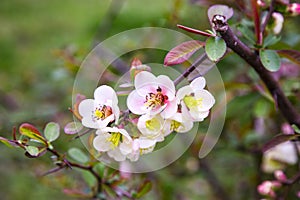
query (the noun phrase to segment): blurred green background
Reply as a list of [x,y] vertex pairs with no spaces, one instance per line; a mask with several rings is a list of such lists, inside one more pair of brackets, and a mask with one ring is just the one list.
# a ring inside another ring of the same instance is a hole
[[[41,128],[49,121],[59,122],[62,127],[73,118],[68,109],[71,105],[71,99],[73,83],[77,70],[86,55],[97,43],[114,34],[133,28],[149,26],[163,27],[181,31],[176,28],[177,23],[182,24],[203,30],[209,29],[206,13],[207,7],[202,7],[185,0],[88,0],[84,1],[74,0],[57,1],[17,0],[0,0],[0,136],[11,137],[12,128],[24,122],[30,122]],[[243,151],[244,147],[256,146],[280,131],[280,127],[268,118],[275,117],[279,125],[282,120],[273,109],[273,105],[252,88],[259,82],[254,74],[241,59],[233,55],[224,59],[218,66],[224,80],[228,94],[228,104],[227,122],[221,139],[199,170],[199,160],[192,156],[194,149],[189,150],[183,157],[167,168],[148,175],[154,180],[154,190],[145,197],[147,199],[214,199],[208,174],[200,172],[209,164],[220,180],[221,184],[233,199],[254,199],[256,185],[262,177],[256,173],[260,167],[260,162],[256,160],[257,156]],[[43,178],[38,175],[53,167],[50,158],[46,156],[40,159],[30,159],[24,156],[21,150],[10,149],[0,144],[0,200],[32,200],[73,199],[62,194],[62,188],[72,188],[81,184],[77,173],[70,170]],[[297,20],[287,22],[283,39],[286,44],[291,44],[299,49],[300,31],[296,28]],[[272,130],[266,138],[255,134],[255,120],[263,118],[266,122],[265,132]],[[62,136],[60,140],[54,143],[64,152],[69,146],[80,146],[80,141],[70,142],[68,136]],[[299,87],[299,77],[290,79],[285,88],[287,92]],[[259,105],[255,105],[260,100],[268,109],[261,114]],[[194,38],[204,40],[205,38],[184,32]],[[240,111],[246,108],[254,108],[249,110],[241,115]],[[159,57],[163,58],[164,54],[160,53]],[[146,55],[141,55],[147,59],[151,61]],[[296,100],[292,95],[292,100]]]

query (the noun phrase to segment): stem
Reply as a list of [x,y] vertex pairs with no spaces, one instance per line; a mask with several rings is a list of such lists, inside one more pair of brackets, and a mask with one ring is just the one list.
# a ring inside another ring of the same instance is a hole
[[261,35],[263,35],[267,25],[271,17],[274,10],[274,6],[275,0],[272,0],[270,4],[269,10],[264,22],[262,25],[261,30]]
[[257,0],[251,0],[251,3],[253,11],[253,15],[255,28],[255,32],[257,40],[257,44],[260,45],[262,45],[262,33],[260,31],[260,18],[258,9]]
[[[199,65],[206,59],[207,59],[207,55],[205,54],[203,54],[199,57],[198,57],[196,61],[188,68],[179,76],[174,80],[174,84],[176,85],[178,84],[187,77],[188,77],[188,75],[192,73],[198,66]],[[203,72],[204,73],[199,75],[203,75],[207,72]]]
[[253,67],[267,87],[273,98],[275,102],[282,114],[291,125],[294,124],[300,127],[300,115],[287,98],[281,88],[279,84],[268,70],[267,71],[260,61],[260,57],[254,52],[246,45],[239,40],[228,25],[226,21],[218,21],[216,27],[216,31],[219,32],[222,37],[225,41],[228,47],[230,48],[243,59],[252,67]]
[[[89,171],[97,180],[97,190],[98,192],[102,191],[102,185],[101,187],[102,182],[102,178],[93,170],[93,166],[91,165],[87,165],[87,166],[76,163],[71,162],[65,158],[63,160],[63,165],[60,165],[58,169],[56,168],[52,169],[54,170],[53,172],[55,172],[63,168],[70,167],[78,168],[84,170]],[[48,148],[47,147],[47,151],[48,151],[59,158],[60,158],[63,156],[55,150]],[[52,171],[50,173],[46,173],[46,175],[52,173]]]

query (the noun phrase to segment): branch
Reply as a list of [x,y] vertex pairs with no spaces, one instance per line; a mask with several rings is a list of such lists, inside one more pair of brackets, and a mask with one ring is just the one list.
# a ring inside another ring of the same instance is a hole
[[228,25],[226,21],[218,20],[214,17],[213,21],[215,24],[215,28],[217,32],[219,32],[222,37],[225,41],[228,47],[232,49],[236,53],[243,59],[252,67],[253,67],[267,87],[273,98],[278,107],[282,114],[290,124],[294,124],[300,127],[300,115],[287,98],[281,88],[278,82],[277,82],[269,71],[265,69],[260,60],[260,57],[246,45],[239,40]]

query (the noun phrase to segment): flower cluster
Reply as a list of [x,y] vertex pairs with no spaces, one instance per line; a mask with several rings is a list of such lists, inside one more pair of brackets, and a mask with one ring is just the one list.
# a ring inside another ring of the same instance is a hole
[[[116,92],[110,86],[104,85],[97,88],[94,93],[94,99],[85,99],[79,105],[78,111],[82,118],[82,124],[86,127],[96,129],[96,135],[93,141],[93,145],[96,150],[103,153],[106,152],[109,157],[113,158],[117,161],[124,161],[126,158],[132,161],[137,161],[140,155],[152,152],[154,150],[156,143],[164,141],[165,137],[174,132],[183,133],[190,131],[193,128],[194,122],[202,121],[209,115],[209,111],[215,103],[215,100],[211,93],[204,89],[206,82],[203,77],[199,77],[194,80],[188,85],[181,88],[177,91],[173,82],[168,76],[164,75],[155,76],[151,72],[145,71],[141,71],[134,76],[134,90],[129,93],[127,100],[128,111],[120,111],[118,104],[118,98]],[[134,124],[137,133],[128,133],[127,127],[128,123]]]

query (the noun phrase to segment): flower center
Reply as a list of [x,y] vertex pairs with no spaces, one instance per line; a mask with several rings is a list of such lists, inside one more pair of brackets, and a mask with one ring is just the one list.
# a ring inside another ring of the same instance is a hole
[[196,99],[195,97],[191,96],[185,96],[183,99],[184,102],[186,106],[190,109],[195,109],[197,107],[202,107],[202,104],[203,98],[200,98]]
[[175,131],[179,130],[178,129],[181,125],[181,123],[175,120],[173,120],[171,121],[170,130]]
[[154,118],[153,118],[149,120],[148,120],[145,122],[146,128],[150,130],[151,131],[159,130],[160,128],[160,123],[158,119]]
[[118,146],[121,141],[122,143],[122,137],[121,133],[117,132],[113,132],[109,138],[107,138],[108,141],[112,143],[113,147],[114,148]]
[[94,112],[93,115],[94,119],[99,120],[101,119],[102,120],[106,118],[112,114],[112,108],[108,106],[104,105],[103,106],[97,107]]
[[146,97],[145,106],[148,108],[153,108],[151,109],[158,107],[158,106],[162,106],[164,105],[166,100],[168,100],[168,96],[167,96],[162,93],[162,90],[159,86],[158,89],[157,88],[156,93],[148,93],[148,95]]

